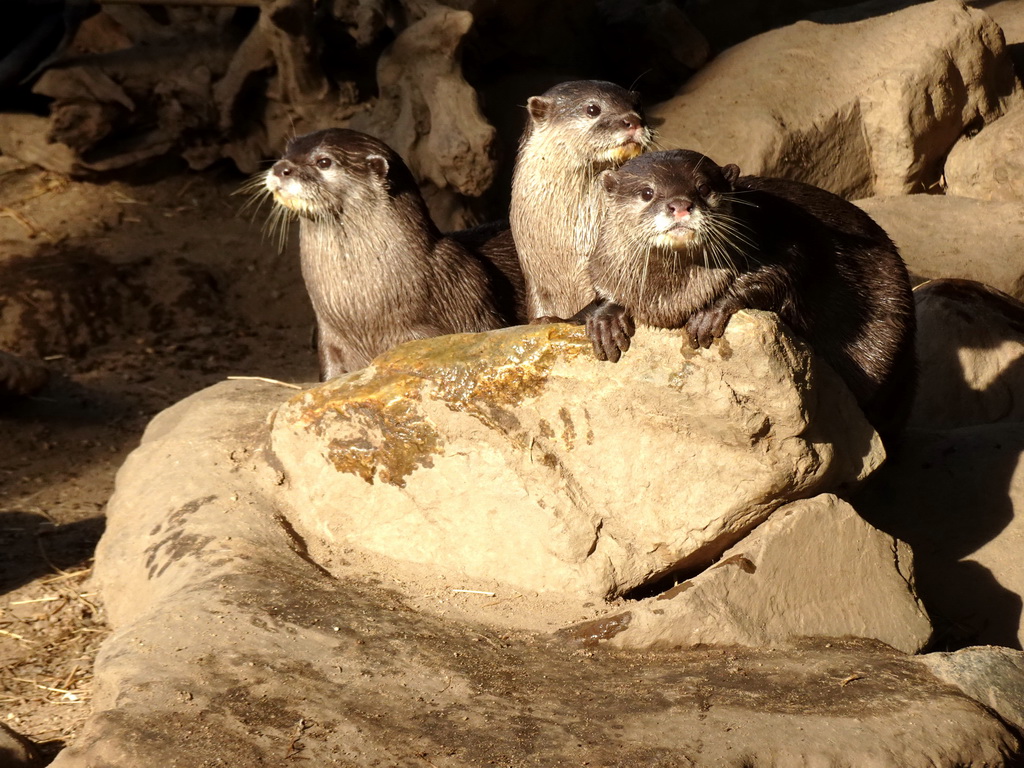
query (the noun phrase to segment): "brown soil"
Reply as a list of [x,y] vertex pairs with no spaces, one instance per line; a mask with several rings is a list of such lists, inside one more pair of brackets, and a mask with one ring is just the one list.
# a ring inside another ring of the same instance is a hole
[[316,360],[309,344],[312,325],[293,246],[279,255],[234,192],[244,180],[226,170],[201,175],[172,173],[151,181],[76,182],[0,157],[0,349],[45,360],[51,372],[49,385],[32,397],[0,399],[0,678],[0,719],[40,744],[48,759],[73,737],[90,710],[93,658],[108,631],[101,602],[90,584],[92,555],[104,527],[103,508],[113,489],[115,473],[156,411],[229,375],[255,375],[290,381],[313,380]]

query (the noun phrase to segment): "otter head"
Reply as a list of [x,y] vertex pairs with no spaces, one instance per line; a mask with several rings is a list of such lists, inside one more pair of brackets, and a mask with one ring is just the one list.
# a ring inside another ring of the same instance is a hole
[[638,95],[613,83],[602,81],[570,81],[553,87],[540,96],[531,97],[527,102],[530,121],[524,141],[532,136],[553,138],[554,145],[567,150],[567,159],[583,165],[601,168],[615,167],[647,150],[652,145],[652,133],[643,116]]
[[600,178],[606,194],[606,215],[610,226],[616,226],[622,234],[631,233],[634,242],[643,242],[656,249],[684,251],[697,247],[713,254],[738,239],[745,238],[741,226],[733,215],[735,185],[740,173],[738,166],[731,164],[721,167],[700,153],[684,150],[647,153],[631,160],[617,170],[604,171]]
[[284,156],[274,164],[265,176],[265,186],[278,204],[305,218],[314,220],[337,219],[379,203],[415,184],[405,164],[387,145],[364,133],[345,129],[326,129],[294,138],[288,143]]

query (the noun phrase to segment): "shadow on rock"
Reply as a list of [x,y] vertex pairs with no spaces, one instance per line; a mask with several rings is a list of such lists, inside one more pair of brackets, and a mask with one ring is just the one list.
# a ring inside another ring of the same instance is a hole
[[935,646],[952,649],[974,644],[992,644],[1021,649],[1020,627],[1024,570],[1019,561],[1021,523],[1015,519],[1015,502],[1024,498],[1024,470],[1020,470],[1024,446],[1024,400],[1016,394],[1024,390],[1024,304],[983,284],[961,280],[937,280],[922,286],[914,293],[918,305],[920,385],[911,424],[900,448],[857,495],[854,504],[871,523],[909,543],[914,551],[917,588],[936,625]]

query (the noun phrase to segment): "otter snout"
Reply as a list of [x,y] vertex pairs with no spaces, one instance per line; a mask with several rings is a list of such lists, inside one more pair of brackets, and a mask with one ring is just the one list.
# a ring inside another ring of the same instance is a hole
[[277,178],[278,180],[282,180],[292,175],[296,170],[293,163],[286,159],[279,160],[272,166],[270,175]]
[[626,130],[632,133],[640,132],[643,128],[643,123],[638,114],[630,113],[622,118],[621,123]]
[[632,112],[625,115],[621,118],[621,125],[625,132],[627,142],[631,142],[644,149],[648,147],[651,141],[651,132],[645,123],[642,117],[637,113]]
[[683,219],[688,218],[693,209],[694,205],[691,200],[684,198],[675,198],[666,202],[666,212],[674,219]]
[[307,213],[308,204],[304,202],[305,195],[296,165],[291,160],[281,159],[276,162],[266,174],[265,183],[266,188],[271,192],[276,202],[300,214]]

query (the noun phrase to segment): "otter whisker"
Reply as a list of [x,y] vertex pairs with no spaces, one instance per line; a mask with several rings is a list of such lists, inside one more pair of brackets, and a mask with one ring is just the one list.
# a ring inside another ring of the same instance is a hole
[[760,206],[751,201],[742,199],[739,191],[734,192],[722,195],[723,200],[733,204],[738,204],[756,208]]
[[750,227],[747,223],[733,217],[724,217],[719,226],[718,235],[732,252],[742,257],[747,266],[759,248]]
[[272,242],[276,243],[278,253],[283,252],[287,243],[287,239],[290,225],[297,217],[292,211],[277,204],[269,213],[264,226],[264,235]]

